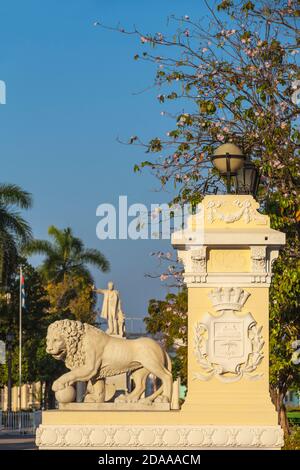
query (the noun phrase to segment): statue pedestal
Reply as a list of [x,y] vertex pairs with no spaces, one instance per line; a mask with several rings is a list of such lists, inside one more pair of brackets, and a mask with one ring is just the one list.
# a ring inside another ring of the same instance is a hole
[[90,411],[82,408],[78,411],[49,411],[43,413],[42,423],[37,432],[37,444],[40,449],[243,449],[280,449],[283,444],[283,433],[277,422],[277,416],[269,394],[269,290],[272,274],[272,265],[285,241],[285,235],[270,228],[269,219],[257,212],[258,205],[251,196],[208,196],[204,198],[199,217],[190,216],[188,228],[173,235],[172,243],[184,265],[184,278],[188,288],[188,390],[186,400],[181,410],[162,411],[154,410],[149,411],[133,409],[125,411],[115,407],[113,411]]
[[169,403],[153,403],[150,405],[144,404],[140,402],[134,403],[110,402],[103,403],[77,403],[59,404],[59,410],[70,411],[105,411],[103,412],[111,411],[144,411],[148,412],[163,411],[170,411],[171,408]]
[[283,444],[282,432],[279,426],[269,425],[250,424],[244,425],[230,424],[224,425],[216,424],[204,425],[200,416],[196,411],[193,415],[182,410],[165,412],[123,411],[52,411],[44,412],[42,425],[38,428],[36,441],[38,446],[41,450],[61,449],[86,449],[95,450],[134,449],[138,450],[167,449],[189,450],[216,449],[279,449]]

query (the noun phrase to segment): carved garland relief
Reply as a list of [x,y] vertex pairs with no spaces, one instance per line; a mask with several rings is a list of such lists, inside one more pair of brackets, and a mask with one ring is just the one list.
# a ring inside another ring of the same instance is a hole
[[248,200],[244,201],[236,200],[232,202],[237,208],[236,212],[231,213],[227,213],[220,211],[223,203],[219,201],[209,201],[206,207],[207,208],[208,220],[211,224],[217,221],[221,221],[227,223],[233,223],[242,220],[247,224],[253,221],[261,225],[265,225],[267,222],[267,218],[261,214],[260,215],[252,205],[251,201]]

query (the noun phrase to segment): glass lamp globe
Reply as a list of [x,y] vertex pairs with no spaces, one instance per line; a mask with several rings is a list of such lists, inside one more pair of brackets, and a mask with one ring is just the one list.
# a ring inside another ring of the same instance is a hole
[[236,145],[232,143],[223,144],[216,149],[212,157],[211,157],[213,165],[214,165],[221,175],[228,174],[236,174],[237,171],[241,169],[244,163],[245,157],[242,152],[240,148]]

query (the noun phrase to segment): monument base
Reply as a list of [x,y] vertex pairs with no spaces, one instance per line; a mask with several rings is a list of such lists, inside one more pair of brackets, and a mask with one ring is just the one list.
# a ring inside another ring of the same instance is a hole
[[61,403],[59,405],[59,410],[72,411],[105,411],[103,412],[112,411],[149,411],[153,412],[158,411],[170,411],[170,403],[155,403],[144,404],[139,402],[133,403],[112,402],[104,403],[74,403],[65,404]]
[[251,424],[247,425],[238,424],[226,425],[215,424],[203,425],[191,421],[190,417],[181,411],[147,413],[136,411],[111,412],[83,411],[51,411],[43,413],[42,425],[37,429],[36,443],[40,450],[112,450],[120,449],[145,450],[166,449],[180,450],[227,449],[280,450],[284,443],[283,438],[283,432],[280,426],[276,425]]

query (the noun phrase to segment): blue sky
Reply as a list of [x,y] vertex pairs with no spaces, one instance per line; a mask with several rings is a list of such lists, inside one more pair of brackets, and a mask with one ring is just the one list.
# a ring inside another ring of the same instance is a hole
[[25,215],[32,225],[35,237],[47,239],[47,229],[50,223],[62,228],[70,225],[76,234],[84,240],[87,246],[101,249],[111,262],[111,271],[108,275],[96,274],[96,285],[102,287],[112,278],[121,293],[126,316],[146,315],[149,298],[162,298],[166,292],[160,281],[145,278],[145,273],[156,271],[156,261],[148,254],[153,251],[169,250],[169,241],[99,241],[96,237],[96,207],[103,202],[116,203],[119,195],[128,195],[129,203],[140,202],[146,204],[169,201],[170,195],[156,192],[158,185],[155,179],[145,172],[142,176],[133,173],[133,165],[145,157],[142,149],[121,145],[116,140],[117,136],[125,140],[136,133],[146,139],[167,132],[169,124],[160,114],[163,109],[156,100],[157,90],[135,94],[151,84],[156,70],[151,65],[134,61],[133,56],[140,48],[139,40],[92,26],[95,19],[115,26],[119,21],[128,29],[134,24],[146,32],[165,31],[168,14],[202,16],[204,3],[199,0],[154,0],[150,2],[137,0],[29,0],[25,2],[14,0],[2,0],[0,7],[0,79],[7,83],[7,105],[0,105],[0,141],[1,181],[19,184],[34,195],[34,208]]

